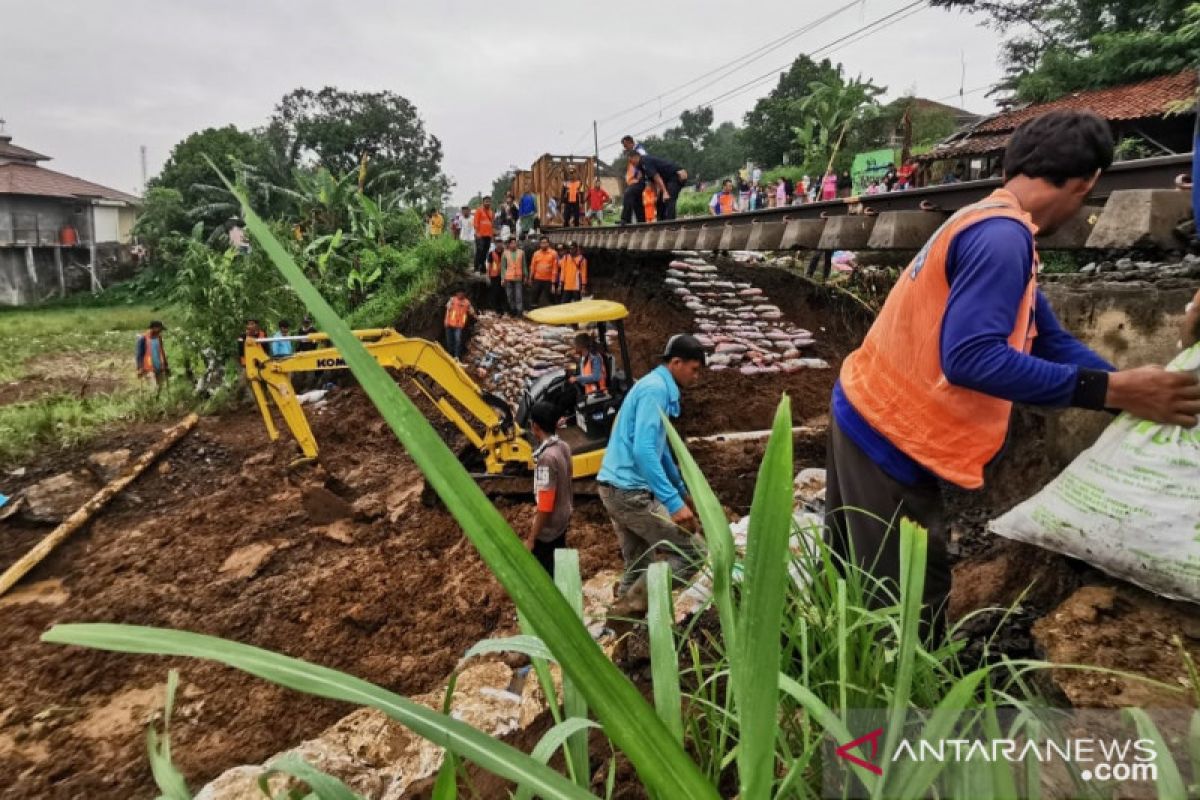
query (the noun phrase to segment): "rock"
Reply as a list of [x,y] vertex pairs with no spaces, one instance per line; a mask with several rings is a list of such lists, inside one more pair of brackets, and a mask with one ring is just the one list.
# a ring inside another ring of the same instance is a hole
[[1126,271],[1134,269],[1134,263],[1132,259],[1127,257],[1119,258],[1115,263],[1115,268],[1119,271]]
[[129,462],[132,454],[129,449],[122,448],[117,450],[92,453],[88,456],[87,461],[88,467],[102,483],[108,483],[120,476]]
[[32,522],[59,523],[76,511],[94,495],[100,488],[91,473],[81,470],[70,473],[62,473],[40,481],[27,489],[24,495],[25,502],[21,512],[24,518]]
[[162,476],[169,475],[172,471],[172,466],[170,462],[164,460],[158,464],[157,469],[158,474]]
[[1091,262],[1081,268],[1080,272],[1083,274],[1095,274],[1098,270],[1098,266],[1096,262]]
[[345,544],[352,544],[354,541],[353,535],[354,525],[348,520],[342,519],[320,529],[320,533],[324,536],[335,541]]
[[271,557],[281,546],[284,542],[278,540],[269,542],[259,542],[236,549],[225,560],[219,569],[220,573],[232,578],[250,578],[257,574]]
[[348,502],[322,486],[310,486],[303,491],[301,502],[309,520],[316,525],[326,525],[344,519],[352,517],[354,510],[352,505]]
[[794,479],[794,496],[796,500],[807,504],[814,505],[818,503],[823,507],[826,488],[826,470],[819,468],[807,468],[800,471]]
[[271,462],[272,458],[272,453],[267,449],[248,458],[243,462],[243,466],[257,466],[266,464]]

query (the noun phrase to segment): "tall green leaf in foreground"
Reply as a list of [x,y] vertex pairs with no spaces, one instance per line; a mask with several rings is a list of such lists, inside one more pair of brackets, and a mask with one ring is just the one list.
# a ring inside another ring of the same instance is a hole
[[[313,286],[249,204],[243,193],[230,186],[240,199],[248,229],[310,311],[320,329],[325,331],[366,393],[466,534],[540,639],[544,641],[604,727],[605,733],[628,757],[647,788],[662,797],[717,798],[716,791],[629,680],[612,664],[589,634],[578,616],[428,421]],[[457,743],[429,728],[431,738],[454,750]]]

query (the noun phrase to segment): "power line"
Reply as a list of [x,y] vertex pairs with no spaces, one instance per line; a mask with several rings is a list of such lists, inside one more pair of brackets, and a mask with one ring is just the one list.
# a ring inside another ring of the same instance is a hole
[[[598,123],[603,124],[650,105],[680,90],[685,89],[735,65],[739,65],[733,72],[737,71],[770,53],[794,39],[852,8],[865,0],[851,0],[844,5],[827,14],[767,43],[765,47],[758,47],[731,60],[691,80],[660,93],[642,102],[599,119]],[[714,82],[727,77],[723,75]]]
[[[849,44],[852,37],[856,42],[903,20],[913,9],[924,5],[924,0],[915,0],[909,4],[844,35],[809,53],[810,57],[844,43]],[[699,104],[701,106],[707,106],[747,92],[768,81],[793,64],[794,59],[786,63]],[[681,118],[682,113],[634,134],[635,138],[639,138]],[[608,148],[620,143],[620,139],[603,146]]]

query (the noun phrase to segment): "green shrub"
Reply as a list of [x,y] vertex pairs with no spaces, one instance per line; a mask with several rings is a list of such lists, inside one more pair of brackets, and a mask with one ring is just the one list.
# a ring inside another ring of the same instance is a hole
[[684,189],[680,194],[676,205],[677,217],[688,217],[705,216],[709,214],[708,206],[713,192],[717,190],[700,192],[690,189]]

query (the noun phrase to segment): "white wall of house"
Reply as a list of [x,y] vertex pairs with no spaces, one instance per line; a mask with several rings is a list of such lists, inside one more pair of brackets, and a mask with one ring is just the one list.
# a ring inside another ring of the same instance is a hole
[[95,237],[94,241],[98,244],[103,243],[117,242],[121,241],[120,221],[120,208],[115,206],[95,205],[93,209],[94,215],[94,231]]

